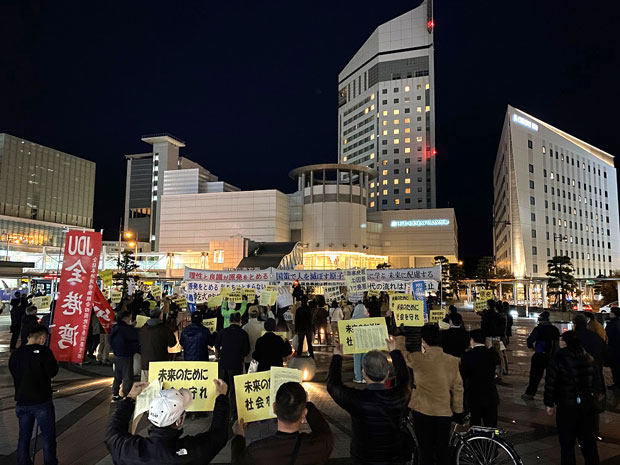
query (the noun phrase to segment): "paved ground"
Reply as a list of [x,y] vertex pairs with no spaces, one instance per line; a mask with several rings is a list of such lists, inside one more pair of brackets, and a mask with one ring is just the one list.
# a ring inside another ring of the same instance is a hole
[[[107,465],[112,463],[103,443],[107,419],[110,412],[111,384],[111,368],[85,366],[71,371],[62,368],[54,383],[58,391],[55,396],[59,460],[64,465]],[[500,409],[500,427],[505,430],[507,439],[515,445],[525,464],[559,464],[559,451],[554,418],[546,416],[539,394],[534,402],[524,402],[520,397],[526,386],[530,353],[525,347],[525,340],[534,325],[533,320],[519,319],[515,323],[515,335],[509,349],[510,373],[499,387],[501,400]],[[313,382],[305,383],[311,399],[326,417],[336,438],[336,444],[330,464],[348,464],[351,424],[349,416],[334,404],[326,392],[324,383],[330,356],[328,350],[324,349],[318,353],[318,372]],[[8,318],[3,314],[0,318],[0,463],[8,465],[16,462],[17,423],[14,411],[12,382],[7,367],[8,355]],[[609,397],[609,411],[601,415],[601,440],[599,450],[603,464],[620,464],[620,412],[618,408],[620,397]],[[188,435],[206,429],[210,421],[207,416],[187,419],[185,430]],[[231,451],[227,445],[213,462],[219,464],[229,463]],[[345,379],[352,379],[352,359],[344,361]],[[465,320],[472,327],[478,327],[477,315],[467,314]],[[248,435],[261,434],[266,425],[251,426]],[[37,453],[36,465],[43,463],[41,453]],[[145,434],[145,423],[141,423],[138,433]],[[584,463],[579,456],[578,463]]]

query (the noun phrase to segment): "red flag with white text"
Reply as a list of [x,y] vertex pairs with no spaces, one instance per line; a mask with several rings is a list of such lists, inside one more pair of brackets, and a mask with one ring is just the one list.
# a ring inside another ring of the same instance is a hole
[[110,329],[114,322],[115,317],[115,313],[110,304],[103,294],[99,287],[96,286],[93,306],[95,314],[98,318],[101,325],[106,334],[109,334]]
[[72,230],[66,233],[64,255],[59,287],[59,294],[56,302],[51,330],[50,346],[55,356],[56,360],[76,363],[80,363],[84,360],[86,342],[95,293],[98,288],[96,282],[102,242],[101,233],[89,231]]

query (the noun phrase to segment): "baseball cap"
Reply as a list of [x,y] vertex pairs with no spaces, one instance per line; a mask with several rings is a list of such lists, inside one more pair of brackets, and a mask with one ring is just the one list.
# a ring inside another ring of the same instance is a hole
[[189,390],[183,388],[179,390],[175,389],[169,389],[160,391],[159,395],[152,400],[149,407],[149,413],[148,418],[151,423],[158,427],[166,427],[175,423],[182,415],[185,410],[191,405],[193,398]]

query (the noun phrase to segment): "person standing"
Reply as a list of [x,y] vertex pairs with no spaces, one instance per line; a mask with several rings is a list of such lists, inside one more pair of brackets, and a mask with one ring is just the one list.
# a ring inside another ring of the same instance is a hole
[[269,318],[264,324],[265,334],[258,338],[255,345],[255,349],[252,354],[252,358],[258,362],[258,372],[267,371],[273,366],[282,367],[284,359],[292,354],[292,348],[289,342],[273,332],[276,328],[275,320]]
[[10,302],[11,310],[10,308],[11,323],[10,330],[11,334],[10,345],[10,349],[11,351],[15,350],[17,343],[21,333],[21,328],[22,318],[25,312],[25,308],[22,304],[21,292],[15,292],[14,298]]
[[368,312],[370,317],[381,317],[381,302],[377,299],[378,298],[374,295],[370,297],[368,305]]
[[141,359],[141,381],[149,381],[149,362],[169,361],[168,349],[176,346],[177,340],[173,332],[162,320],[163,314],[158,306],[149,311],[149,318],[139,331],[139,336]]
[[252,360],[252,354],[254,351],[257,340],[260,338],[264,330],[264,323],[258,319],[260,311],[258,306],[252,305],[249,310],[249,320],[242,328],[248,335],[250,346],[250,351],[246,356],[244,361],[246,370],[247,371]]
[[[361,353],[353,354],[354,362],[354,377],[353,382],[360,384],[366,383],[365,379],[362,372],[362,364],[365,354]],[[359,302],[355,307],[351,320],[359,319],[368,317],[368,313],[363,303]]]
[[333,301],[329,311],[329,315],[331,328],[332,338],[333,344],[336,344],[339,340],[338,325],[338,321],[344,320],[344,315],[341,308],[336,301]]
[[609,389],[620,389],[620,307],[612,307],[610,311],[610,319],[605,329],[609,347],[610,358],[609,362],[612,374],[613,385]]
[[[328,333],[328,321],[329,313],[326,307],[317,302],[317,306],[314,323],[314,326],[317,333],[317,337],[319,344],[329,344]],[[323,301],[324,304],[324,298]]]
[[588,321],[587,325],[587,329],[593,332],[599,336],[606,343],[608,342],[607,335],[605,329],[602,324],[598,322],[593,312],[588,311],[583,313]]
[[109,337],[111,347],[114,354],[114,379],[112,389],[113,393],[112,402],[117,402],[121,400],[120,391],[121,383],[125,397],[130,392],[133,381],[133,358],[135,354],[140,352],[139,337],[138,331],[135,327],[131,325],[132,317],[132,312],[128,310],[124,310],[119,313],[117,323],[112,326]]
[[538,318],[538,324],[529,335],[527,339],[527,346],[536,352],[532,355],[529,377],[529,383],[525,393],[521,397],[525,400],[533,400],[545,371],[550,360],[555,354],[558,348],[560,333],[558,329],[549,321],[550,315],[548,311],[542,311]]
[[229,387],[229,396],[231,400],[231,410],[236,420],[236,408],[234,382],[234,377],[244,373],[244,359],[250,350],[250,343],[248,335],[241,327],[241,316],[239,312],[235,312],[230,315],[230,326],[217,333],[215,341],[215,348],[218,359],[218,364],[219,378],[223,380]]
[[470,343],[470,337],[464,327],[462,316],[457,313],[452,313],[447,316],[450,328],[446,330],[440,331],[441,341],[441,346],[444,352],[460,359],[467,349]]
[[421,464],[429,464],[448,465],[450,458],[449,442],[452,419],[461,421],[463,414],[463,386],[459,368],[459,359],[444,353],[440,346],[439,328],[435,325],[427,324],[422,327],[421,334],[421,352],[409,353],[406,348],[404,336],[398,336],[397,341],[397,346],[403,354],[408,366],[413,369],[415,384],[408,407],[413,411],[413,420],[415,431],[420,447]]
[[499,354],[493,349],[485,347],[485,337],[481,329],[475,329],[470,332],[471,340],[471,349],[461,357],[460,371],[464,386],[464,398],[466,410],[471,413],[470,424],[488,427],[497,427],[499,397],[495,381],[495,369],[501,363]]
[[303,353],[304,337],[307,341],[307,346],[310,357],[314,358],[314,355],[312,343],[313,336],[312,329],[312,315],[311,310],[307,304],[308,302],[308,298],[305,294],[300,297],[300,307],[296,310],[295,317],[295,330],[298,339],[295,357],[301,357]]
[[30,330],[38,324],[37,311],[37,307],[31,305],[26,308],[24,314],[22,318],[20,329],[21,339],[21,345],[26,345],[28,336],[30,334]]
[[58,364],[51,350],[45,345],[49,333],[46,327],[42,325],[35,325],[29,332],[26,343],[12,353],[9,360],[9,369],[14,380],[16,409],[16,414],[19,424],[19,436],[17,449],[18,465],[32,465],[29,455],[31,437],[35,420],[41,429],[43,444],[44,465],[57,465],[56,446],[55,413],[52,397],[51,381],[57,374],[59,370]]
[[209,352],[208,347],[214,345],[215,335],[211,334],[210,330],[203,325],[203,315],[199,312],[194,312],[191,317],[191,324],[187,326],[183,329],[181,334],[180,343],[183,348],[183,355],[184,361],[209,361]]
[[573,331],[568,331],[563,333],[561,338],[564,345],[550,362],[547,370],[544,391],[544,402],[548,415],[556,414],[556,421],[561,449],[561,464],[576,464],[575,440],[578,439],[581,451],[584,457],[586,465],[596,465],[600,463],[598,454],[596,433],[600,408],[599,401],[599,396],[604,390],[603,383],[599,375],[599,371],[593,358],[587,354],[580,342],[578,335]]

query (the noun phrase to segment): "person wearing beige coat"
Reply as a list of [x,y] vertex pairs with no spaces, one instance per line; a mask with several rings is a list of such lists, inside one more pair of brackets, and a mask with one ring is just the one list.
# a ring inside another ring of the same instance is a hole
[[405,346],[405,337],[397,337],[397,347],[402,353],[408,366],[413,369],[414,385],[409,405],[413,413],[413,420],[415,432],[420,446],[421,463],[436,463],[441,465],[449,463],[449,441],[451,424],[453,417],[462,417],[463,411],[463,385],[459,369],[459,359],[444,353],[440,345],[439,328],[435,325],[425,325],[422,329],[422,351],[410,353]]

